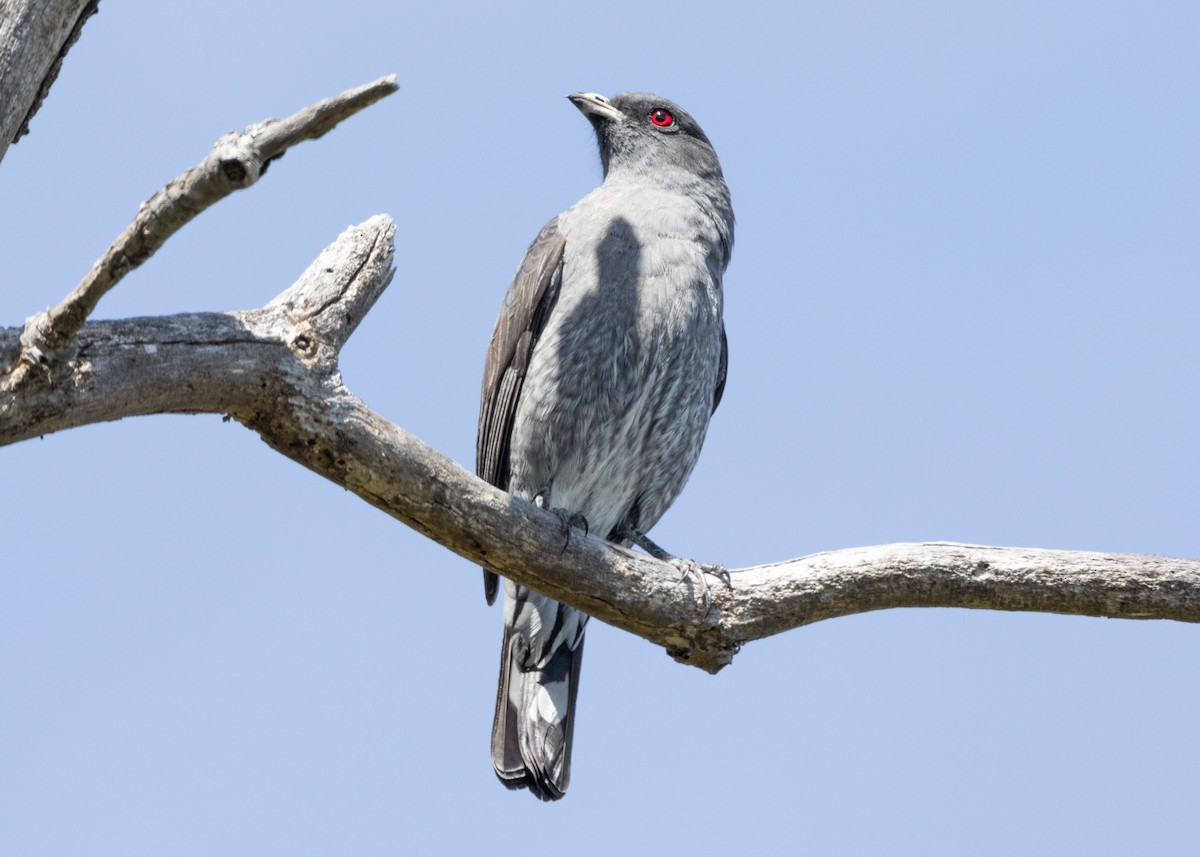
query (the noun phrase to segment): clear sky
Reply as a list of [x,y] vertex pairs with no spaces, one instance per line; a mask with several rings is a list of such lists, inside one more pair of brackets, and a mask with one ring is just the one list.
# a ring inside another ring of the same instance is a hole
[[[526,245],[542,224],[595,186],[601,176],[590,127],[562,96],[573,91],[653,90],[688,107],[714,141],[732,190],[739,230],[726,286],[730,379],[694,478],[653,535],[676,553],[737,567],[843,547],[925,539],[1200,557],[1197,370],[1200,270],[1200,7],[1190,2],[517,3],[207,2],[200,6],[135,0],[101,4],[27,136],[0,163],[0,325],[12,326],[64,295],[152,193],[201,158],[218,135],[395,71],[402,91],[274,165],[263,182],[206,212],[101,303],[97,318],[256,307],[284,289],[345,226],[386,211],[399,222],[396,279],[343,353],[344,379],[372,407],[470,467],[484,352],[502,293]],[[584,660],[571,793],[556,806],[503,790],[491,772],[488,747],[502,617],[484,604],[479,571],[215,416],[160,416],[80,429],[0,450],[0,854],[23,855],[775,853],[949,855],[1184,853],[1193,850],[1200,751],[1200,628],[1179,624],[951,610],[888,611],[822,623],[751,645],[717,678],[677,665],[652,645],[594,622]]]

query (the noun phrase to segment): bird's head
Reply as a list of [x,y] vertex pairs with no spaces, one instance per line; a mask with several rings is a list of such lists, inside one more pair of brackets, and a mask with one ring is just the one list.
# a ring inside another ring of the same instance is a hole
[[673,102],[650,93],[626,92],[610,98],[594,93],[576,93],[566,96],[589,120],[596,132],[605,176],[614,175],[644,178],[667,177],[680,171],[701,179],[723,179],[716,153],[706,135],[690,114]]

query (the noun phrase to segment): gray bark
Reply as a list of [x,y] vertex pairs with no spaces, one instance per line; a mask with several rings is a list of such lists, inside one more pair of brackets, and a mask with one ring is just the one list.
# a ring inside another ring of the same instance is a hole
[[4,156],[9,145],[28,132],[29,124],[57,76],[66,53],[78,38],[84,23],[97,10],[98,0],[0,0],[0,161]]

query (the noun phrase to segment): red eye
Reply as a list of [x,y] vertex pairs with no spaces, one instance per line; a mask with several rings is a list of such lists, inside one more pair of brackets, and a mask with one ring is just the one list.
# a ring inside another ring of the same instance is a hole
[[650,115],[650,121],[655,125],[661,127],[668,127],[674,124],[674,118],[670,112],[661,108],[657,108]]

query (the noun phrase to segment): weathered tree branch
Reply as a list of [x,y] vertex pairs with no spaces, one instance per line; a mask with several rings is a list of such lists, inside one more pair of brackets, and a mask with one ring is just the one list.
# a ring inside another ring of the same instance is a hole
[[[258,432],[270,446],[463,556],[664,647],[678,659],[714,672],[728,663],[741,644],[819,620],[890,607],[964,607],[1200,622],[1200,561],[1147,556],[1001,548],[938,543],[847,549],[732,572],[732,587],[714,584],[712,609],[706,610],[693,581],[681,579],[673,566],[573,530],[567,534],[558,518],[487,484],[368,408],[343,385],[336,361],[342,345],[391,279],[394,225],[383,215],[346,231],[293,286],[259,310],[87,323],[57,361],[50,381],[0,400],[0,445],[83,424],[154,412],[226,413]],[[19,330],[0,329],[0,360],[11,359],[19,349]]]
[[27,133],[30,121],[39,108],[59,72],[65,55],[77,40],[87,19],[97,11],[98,0],[0,0],[0,161],[10,145]]
[[343,120],[398,89],[394,76],[387,76],[306,108],[283,120],[267,120],[221,137],[201,163],[178,177],[142,205],[135,218],[69,295],[54,308],[31,317],[26,322],[19,359],[0,383],[0,394],[19,390],[51,362],[55,353],[68,344],[101,299],[126,273],[142,264],[179,229],[217,201],[256,182],[272,160],[281,157],[292,145],[322,136]]
[[889,607],[944,606],[1200,621],[1200,561],[1144,556],[1000,548],[938,543],[847,549],[731,572],[731,586],[714,585],[712,605],[671,565],[571,530],[554,515],[490,486],[368,408],[344,386],[338,368],[339,350],[391,280],[395,225],[384,215],[348,230],[316,260],[294,285],[259,310],[84,323],[100,297],[192,217],[232,191],[254,183],[270,161],[301,140],[319,137],[345,117],[396,89],[393,78],[384,78],[302,111],[282,122],[269,121],[220,139],[210,156],[143,205],[134,221],[70,295],[55,309],[30,319],[24,328],[0,331],[0,445],[90,423],[152,413],[223,413],[256,430],[269,445],[466,558],[665,647],[675,658],[714,672],[728,663],[741,644],[819,620]]

